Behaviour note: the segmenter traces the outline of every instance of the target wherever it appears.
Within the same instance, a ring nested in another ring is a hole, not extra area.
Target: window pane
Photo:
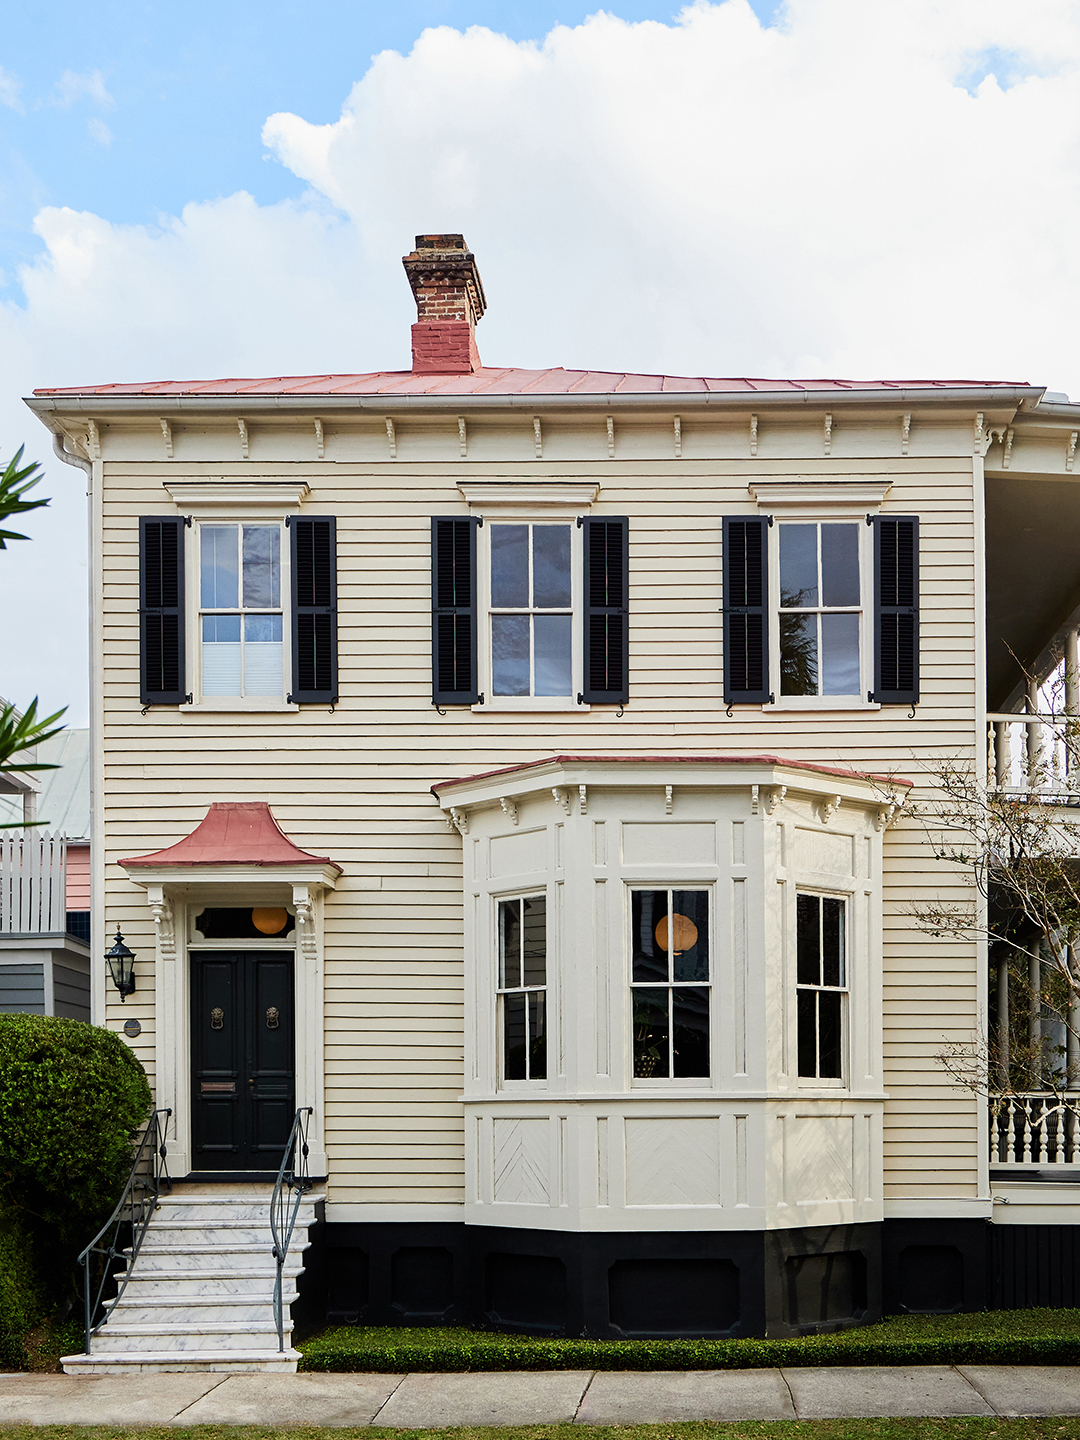
[[[529,615],[492,615],[492,656],[493,690],[496,695],[520,696],[529,694],[529,641],[530,619]]]
[[[514,1080],[527,1078],[526,1063],[526,996],[524,992],[502,996],[504,1023],[504,1079]]]
[[[840,992],[822,992],[817,993],[819,1029],[818,1045],[819,1049],[819,1062],[818,1075],[824,1078],[841,1078],[841,1019],[842,997]]]
[[[797,979],[799,984],[817,985],[821,983],[820,964],[820,899],[816,896],[798,894],[797,899]]]
[[[823,898],[822,905],[823,984],[831,986],[840,986],[845,983],[844,968],[844,928],[845,908],[843,900],[833,898]]]
[[[540,696],[570,696],[572,689],[571,655],[572,651],[572,617],[568,615],[550,616],[537,614],[533,617],[534,635],[534,694]]]
[[[276,526],[245,526],[243,533],[243,590],[245,607],[274,608],[280,606],[280,529]]]
[[[681,987],[672,990],[672,1025],[673,1073],[675,1077],[704,1077],[709,1075],[709,989]]]
[[[238,608],[238,526],[201,526],[200,537],[200,558],[201,606],[205,608]]]
[[[499,902],[499,944],[500,966],[499,984],[501,988],[513,988],[521,985],[520,940],[520,901],[515,899]]]
[[[542,985],[546,984],[546,896],[530,896],[523,900],[523,983],[527,986]]]
[[[816,695],[818,691],[817,616],[780,612],[780,645],[781,691],[782,695]]]
[[[822,602],[825,606],[856,606],[860,604],[860,587],[858,541],[858,526],[851,524],[822,524],[821,531]]]
[[[666,933],[668,918],[668,894],[667,890],[647,891],[633,890],[631,894],[632,902],[632,978],[634,982],[665,982],[670,978],[666,944]],[[662,926],[665,946],[658,944],[657,929]]]
[[[633,989],[634,1078],[668,1077],[669,1073],[668,1034],[668,989]]]
[[[528,563],[528,525],[495,524],[491,530],[491,604],[496,608],[529,606]]]
[[[546,1079],[546,999],[544,991],[535,991],[528,994],[529,1034],[529,1079]]]
[[[671,932],[673,942],[670,946],[673,981],[707,981],[709,977],[709,922],[708,907],[709,893],[705,891],[674,891],[672,898]]]
[[[571,606],[570,529],[568,525],[538,525],[533,528],[533,606],[537,608],[558,608]]]
[[[779,542],[781,607],[816,606],[818,602],[817,559],[817,525],[782,524],[780,528]]]
[[[859,651],[859,628],[860,618],[858,614],[822,614],[820,618],[822,650],[822,694],[852,696],[861,694]]]
[[[210,696],[218,695],[241,696],[241,662],[240,619],[239,615],[225,616],[209,615],[202,618],[202,694]]]
[[[244,692],[246,696],[280,695],[283,688],[282,616],[278,615],[246,615],[244,619]]]
[[[797,998],[798,1056],[798,1073],[800,1077],[817,1077],[817,1035],[816,1031],[817,999],[821,992],[811,991],[800,991]]]

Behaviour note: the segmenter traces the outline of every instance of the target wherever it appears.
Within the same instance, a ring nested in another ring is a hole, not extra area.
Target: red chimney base
[[[417,322],[412,325],[412,369],[414,373],[445,374],[469,374],[481,369],[481,365],[472,325],[466,320],[436,322]]]

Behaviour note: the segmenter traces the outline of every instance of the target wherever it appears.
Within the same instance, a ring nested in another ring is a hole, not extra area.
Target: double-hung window
[[[281,525],[262,522],[229,524],[203,523],[199,531],[199,625],[202,696],[211,697],[282,697],[284,685],[284,628]]]
[[[799,892],[796,898],[797,1028],[798,1075],[803,1079],[839,1080],[843,1078],[844,1008],[846,988],[846,903],[843,898]]]
[[[495,523],[489,526],[490,541],[489,560],[490,688],[495,701],[511,698],[559,698],[569,703],[575,693],[575,658],[574,591],[572,555],[574,529],[571,523]]]
[[[779,634],[779,691],[781,697],[841,697],[859,702],[865,690],[863,667],[863,602],[860,524],[853,522],[827,522],[783,521],[778,524],[779,578],[778,630]]]
[[[709,890],[633,889],[631,893],[631,982],[634,1079],[707,1078],[710,1073],[710,959]]]
[[[547,1075],[547,1016],[546,895],[536,894],[498,901],[498,983],[497,998],[501,1055],[500,1073],[504,1081],[543,1080]]]

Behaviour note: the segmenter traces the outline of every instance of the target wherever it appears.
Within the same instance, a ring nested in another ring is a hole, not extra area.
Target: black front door
[[[295,1114],[293,954],[289,953],[204,951],[192,953],[193,1170],[277,1170]]]

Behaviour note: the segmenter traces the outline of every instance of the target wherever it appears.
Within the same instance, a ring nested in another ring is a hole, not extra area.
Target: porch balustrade
[[[1059,803],[1066,802],[1080,806],[1080,720],[1076,715],[1025,713],[1027,714],[988,714],[988,775],[998,792],[1019,798],[1036,797]]]
[[[66,896],[66,838],[41,833],[28,836],[0,836],[0,936],[50,934],[64,933],[67,927]]]
[[[995,1169],[1014,1167],[1048,1169],[1080,1166],[1080,1091],[1044,1091],[1021,1094],[996,1095],[990,1097],[990,1166]]]

